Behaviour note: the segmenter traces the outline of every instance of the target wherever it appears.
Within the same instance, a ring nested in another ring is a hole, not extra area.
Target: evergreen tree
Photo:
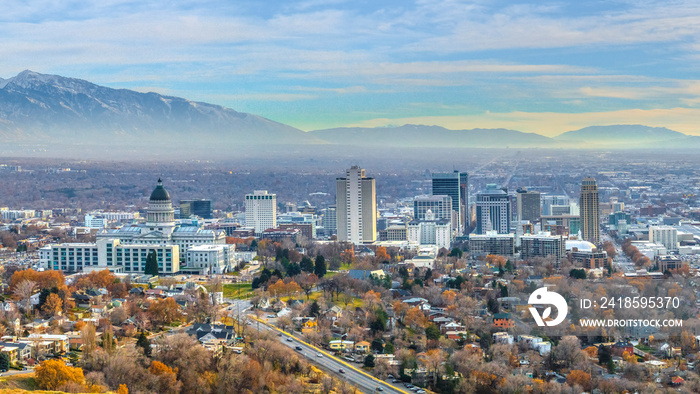
[[[137,346],[142,348],[146,356],[150,356],[151,352],[150,340],[146,336],[145,332],[142,331],[140,334],[136,343]]]
[[[317,317],[320,315],[320,307],[316,300],[314,300],[310,307],[310,312],[309,310],[310,315]]]
[[[308,256],[303,256],[303,257],[300,264],[301,268],[302,271],[310,273],[314,272],[315,268],[314,263]]]
[[[8,354],[3,352],[4,353],[0,353],[0,371],[5,371],[9,370],[10,366],[10,358]]]
[[[151,250],[148,255],[146,261],[145,274],[150,275],[157,276],[159,271],[158,266],[156,250]]]
[[[286,270],[288,276],[291,277],[301,274],[302,270],[299,264],[297,263],[289,263]]]
[[[325,259],[322,255],[317,255],[315,263],[314,272],[319,279],[323,277],[327,272],[327,268],[326,264]]]
[[[370,354],[366,356],[364,360],[364,366],[369,368],[373,368],[375,365],[375,359],[373,355]]]

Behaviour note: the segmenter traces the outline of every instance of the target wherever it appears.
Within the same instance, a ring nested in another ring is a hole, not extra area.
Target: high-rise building
[[[254,232],[258,236],[268,229],[277,227],[277,203],[275,194],[268,194],[267,190],[255,190],[253,194],[247,194],[245,197],[245,214],[246,226],[250,227],[254,227]]]
[[[541,215],[540,193],[535,191],[529,191],[524,188],[517,189],[516,204],[517,218],[521,221],[525,220],[533,222],[538,221]]]
[[[600,240],[599,225],[599,198],[597,185],[595,178],[584,178],[581,188],[580,201],[581,233],[584,240],[597,244]]]
[[[353,166],[346,171],[346,177],[336,178],[336,205],[337,233],[339,241],[348,241],[354,244],[369,243],[376,241],[377,232],[376,227],[377,216],[375,179],[364,176],[366,171],[358,166]]]
[[[426,220],[425,214],[426,216],[427,211],[431,211],[437,219],[446,219],[452,221],[452,215],[453,211],[452,206],[452,197],[445,195],[424,195],[415,197],[414,202],[414,220]]]
[[[197,199],[193,200],[184,200],[180,201],[180,218],[184,219],[189,218],[193,215],[199,217],[203,219],[212,219],[213,217],[212,205],[211,200],[203,199]]]
[[[475,232],[478,234],[486,234],[487,231],[493,230],[500,234],[506,234],[510,232],[511,216],[511,205],[510,198],[506,191],[498,188],[495,184],[489,184],[485,192],[477,194],[476,209],[476,228]]]
[[[521,253],[521,258],[524,260],[528,260],[535,257],[553,257],[558,263],[564,255],[566,251],[565,238],[560,235],[552,235],[548,233],[540,233],[538,234],[526,234],[520,237],[520,241],[521,245],[520,249]]]
[[[322,223],[323,228],[324,226],[325,235],[332,235],[337,233],[337,224],[336,205],[331,205],[323,212]]]
[[[433,196],[444,195],[450,196],[452,200],[452,210],[456,212],[456,216],[458,223],[457,227],[460,232],[464,232],[467,215],[468,199],[468,173],[464,172],[455,171],[451,173],[432,173],[432,192]]]
[[[678,250],[677,228],[670,226],[649,226],[649,241],[654,243],[661,244],[669,251],[674,251]]]

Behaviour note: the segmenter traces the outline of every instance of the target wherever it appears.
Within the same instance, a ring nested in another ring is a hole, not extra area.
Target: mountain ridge
[[[115,152],[138,149],[146,153],[152,147],[184,150],[197,148],[204,152],[229,154],[240,147],[252,147],[248,155],[271,145],[313,147],[318,145],[353,146],[360,148],[378,146],[397,149],[412,147],[417,148],[543,148],[599,149],[652,148],[683,149],[700,147],[700,137],[681,133],[667,128],[638,125],[623,125],[591,126],[565,132],[555,137],[503,128],[493,129],[476,128],[455,130],[433,125],[406,125],[385,127],[347,127],[323,129],[306,132],[285,124],[256,115],[213,104],[150,92],[145,93],[127,89],[117,89],[101,86],[85,80],[25,70],[7,79],[0,78],[0,137],[5,144],[12,143],[28,147],[39,145],[57,145],[69,150],[82,146],[94,149],[109,148]],[[300,148],[299,155],[310,150]]]

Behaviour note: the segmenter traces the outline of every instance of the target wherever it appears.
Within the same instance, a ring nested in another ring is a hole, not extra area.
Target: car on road
[[[343,368],[340,368],[339,371],[339,373],[343,373],[344,375],[345,371]]]
[[[323,355],[321,353],[317,353],[316,356],[316,357],[323,358]]]
[[[395,383],[400,383],[401,381],[397,379],[392,379],[392,381],[390,382]]]
[[[274,314],[271,314],[267,315],[267,318],[274,318],[278,317]]]
[[[377,387],[376,390],[378,392],[382,392],[385,390],[381,387]]]
[[[293,342],[292,338],[287,337],[289,338],[285,339],[288,341],[286,342]]]
[[[298,351],[302,351],[303,350],[301,346],[297,346],[294,348]]]

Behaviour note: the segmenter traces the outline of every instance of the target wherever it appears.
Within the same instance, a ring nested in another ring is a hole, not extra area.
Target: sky
[[[380,127],[410,123],[442,126],[450,129],[507,128],[551,136],[590,125],[646,124],[700,136],[700,2],[695,0],[565,1],[412,1],[316,0],[290,1],[183,0],[161,1],[107,0],[88,2],[73,0],[5,0],[0,15],[0,78],[10,78],[25,69],[83,79],[108,87],[150,91],[216,104],[262,116],[305,130],[352,126]]]

